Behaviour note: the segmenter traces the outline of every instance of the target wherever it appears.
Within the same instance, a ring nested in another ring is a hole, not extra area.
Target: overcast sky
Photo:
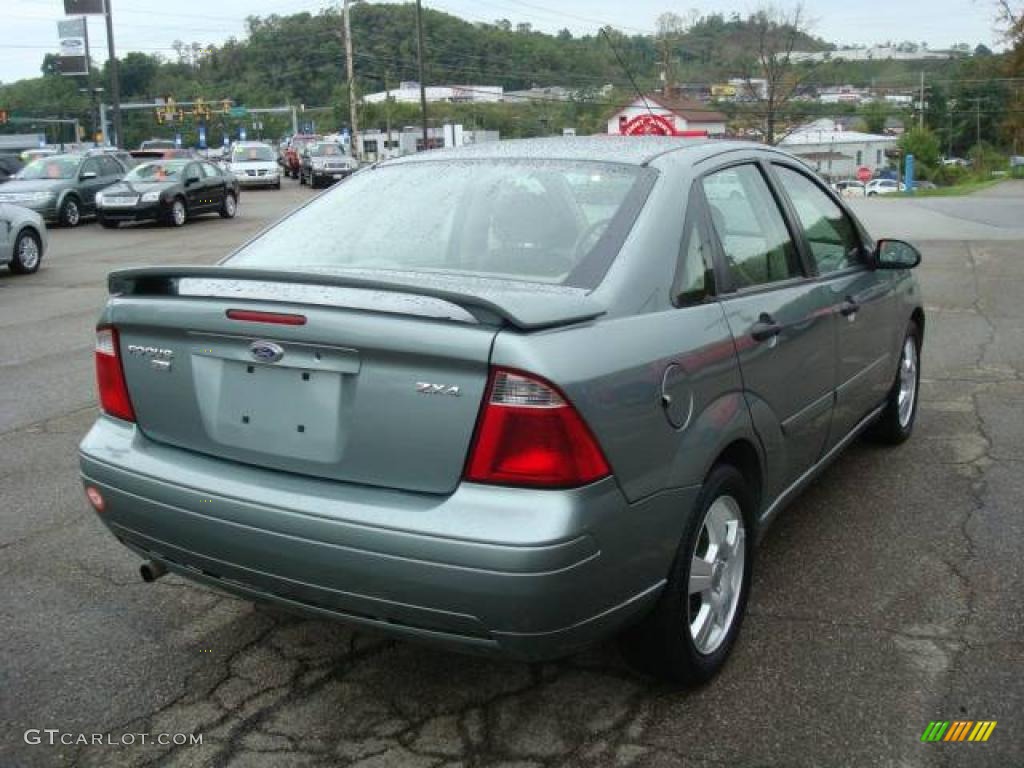
[[[934,49],[960,42],[998,47],[999,36],[994,26],[994,0],[805,0],[806,9],[815,22],[813,31],[827,40],[843,44],[869,44],[893,40],[925,41]],[[317,11],[331,4],[320,0],[173,0],[112,0],[115,22],[115,39],[119,54],[135,50],[172,55],[171,43],[176,40],[218,43],[231,36],[242,37],[245,16]],[[702,13],[749,13],[762,3],[754,0],[560,0],[424,0],[424,5],[474,21],[492,21],[499,18],[531,23],[535,28],[553,32],[567,26],[575,35],[594,31],[603,24],[611,24],[628,32],[652,31],[657,16],[668,9],[683,14],[695,7]],[[44,53],[57,51],[56,21],[63,17],[63,0],[2,0],[0,46],[0,83],[38,75]],[[105,58],[106,40],[102,17],[90,17],[90,44],[97,63]],[[785,6],[788,0],[777,0],[776,4]]]

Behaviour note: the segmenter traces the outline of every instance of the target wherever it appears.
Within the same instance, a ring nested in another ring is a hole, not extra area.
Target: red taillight
[[[563,488],[584,485],[610,474],[609,466],[595,438],[575,409],[553,386],[536,377],[519,372],[499,368],[493,369],[466,468],[465,478],[471,482],[546,488]]]
[[[258,311],[234,309],[230,309],[226,311],[226,316],[230,319],[240,321],[287,325],[305,325],[307,321],[306,316],[295,314],[277,313]]]
[[[119,354],[118,334],[115,328],[98,328],[96,334],[95,361],[98,393],[102,410],[112,416],[128,421],[135,422],[135,416],[130,399]]]

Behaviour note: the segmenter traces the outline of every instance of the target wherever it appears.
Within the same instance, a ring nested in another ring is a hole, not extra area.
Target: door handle
[[[850,317],[855,315],[859,310],[861,305],[851,297],[847,297],[846,299],[840,307],[840,314],[845,317]]]
[[[767,314],[763,313],[760,317],[758,322],[754,324],[751,330],[751,335],[754,340],[760,342],[778,337],[782,331],[782,326],[777,323]]]

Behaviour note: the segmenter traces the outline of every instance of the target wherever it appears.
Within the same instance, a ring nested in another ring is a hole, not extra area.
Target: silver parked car
[[[23,207],[0,202],[0,265],[6,264],[10,270],[16,274],[28,274],[36,272],[39,268],[47,246],[47,229],[44,221],[38,213]]]
[[[88,499],[114,535],[145,560],[142,575],[149,581],[169,571],[237,594],[453,648],[531,659],[558,657],[621,630],[628,655],[656,674],[684,683],[705,681],[722,665],[739,631],[751,582],[753,545],[773,516],[864,430],[890,444],[906,440],[914,427],[925,316],[912,269],[921,257],[909,243],[872,239],[836,195],[798,160],[771,148],[740,143],[604,137],[503,142],[417,155],[367,168],[302,207],[213,267],[162,267],[116,271],[97,331],[96,360],[102,414],[81,445],[81,471]]]
[[[122,179],[127,169],[112,154],[102,153],[90,156],[65,154],[37,158],[19,171],[14,178],[0,188],[0,202],[12,203],[35,210],[46,220],[70,227],[78,226],[84,217],[95,213],[95,197],[100,191]]]

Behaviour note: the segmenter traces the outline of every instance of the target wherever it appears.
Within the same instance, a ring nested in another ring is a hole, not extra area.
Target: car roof
[[[468,145],[462,147],[419,153],[388,161],[387,165],[454,159],[526,159],[549,160],[586,160],[643,166],[660,156],[670,153],[692,154],[694,162],[710,155],[743,149],[772,149],[761,144],[716,139],[649,136],[618,136],[601,135],[586,137],[557,137],[509,140]]]

